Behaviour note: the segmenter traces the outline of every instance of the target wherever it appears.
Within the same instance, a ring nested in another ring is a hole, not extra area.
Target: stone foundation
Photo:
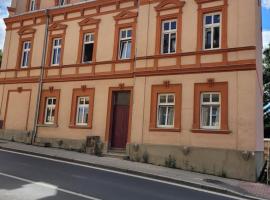
[[[133,144],[128,144],[127,147],[127,152],[131,160],[141,162],[145,162],[157,165],[170,167],[174,167],[180,169],[196,172],[214,175],[224,177],[237,179],[251,181],[256,181],[259,176],[263,166],[264,161],[263,158],[263,152],[236,151],[236,150],[219,149],[205,148],[177,146],[155,145],[145,144],[141,145]]]
[[[17,142],[29,144],[31,141],[31,132],[27,131],[8,130],[0,130],[0,139],[5,140],[7,140]]]

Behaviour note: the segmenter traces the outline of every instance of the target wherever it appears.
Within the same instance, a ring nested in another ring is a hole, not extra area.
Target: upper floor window
[[[220,93],[210,92],[204,92],[202,93],[201,94],[201,128],[206,129],[220,129],[220,111],[221,103]]]
[[[55,122],[55,117],[56,111],[55,113],[56,107],[56,98],[54,97],[48,97],[46,100],[45,115],[45,119],[44,124],[54,124]]]
[[[162,54],[166,54],[175,53],[176,51],[176,43],[177,25],[177,21],[175,20],[169,20],[167,21],[163,21],[162,26],[161,51]]]
[[[131,54],[132,38],[132,29],[130,28],[126,29],[121,29],[120,31],[119,48],[119,59],[127,59],[131,58]]]
[[[65,5],[66,4],[66,0],[59,0],[58,5],[61,6]]]
[[[23,43],[22,52],[21,67],[22,68],[27,68],[29,66],[30,58],[31,47],[31,43],[30,41],[26,41]]]
[[[85,35],[84,33],[83,47],[82,62],[85,63],[91,62],[93,59],[94,40],[94,34],[92,33],[86,33]]]
[[[157,127],[166,128],[173,128],[174,126],[174,121],[175,99],[175,95],[173,94],[159,94],[158,97],[158,106],[157,113],[158,111],[157,118]]]
[[[36,8],[36,0],[30,0],[29,7],[29,11],[34,11]]]
[[[205,14],[204,17],[204,49],[215,49],[220,48],[221,40],[221,13],[212,13],[208,14]]]
[[[52,57],[52,63],[50,64],[54,65],[58,65],[60,64],[61,54],[62,39],[60,38],[55,38],[54,40],[53,38]]]
[[[83,126],[84,126],[88,125],[88,121],[89,107],[89,97],[78,97],[77,111],[76,118],[76,125]]]

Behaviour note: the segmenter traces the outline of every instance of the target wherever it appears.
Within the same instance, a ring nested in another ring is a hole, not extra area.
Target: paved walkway
[[[181,170],[168,168],[141,163],[137,162],[133,162],[116,158],[104,157],[100,157],[92,156],[87,154],[70,151],[59,149],[34,146],[18,143],[0,140],[0,148],[13,150],[25,152],[67,160],[101,167],[118,170],[131,173],[144,175],[145,176],[171,181],[187,185],[230,194],[237,194],[243,196],[250,197],[249,199],[270,199],[270,186],[258,183],[247,182],[213,176]]]

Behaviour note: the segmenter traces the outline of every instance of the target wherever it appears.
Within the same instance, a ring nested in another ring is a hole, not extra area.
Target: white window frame
[[[54,38],[53,41],[52,49],[51,62],[51,66],[59,66],[60,64],[61,59],[62,47],[62,38]],[[54,52],[55,48],[57,50],[56,53],[57,51],[56,61],[58,62],[54,63],[53,64],[54,60],[54,56],[55,50]],[[58,39],[58,45],[55,45],[55,41],[57,41]],[[59,50],[60,48],[60,54],[58,58]]]
[[[175,94],[173,93],[161,93],[159,94],[158,94],[157,111],[157,127],[160,128],[174,128],[175,120]],[[165,120],[166,124],[165,125],[161,125],[159,119],[159,107],[162,106],[166,106],[166,114],[165,118],[166,118]],[[168,113],[169,107],[170,107],[173,106],[174,110],[173,121],[172,125],[169,125],[167,124],[168,120]],[[171,96],[169,95],[173,95],[174,99],[174,102],[172,103],[167,102],[168,100],[168,96]],[[166,96],[166,101],[165,103],[161,103],[160,100],[161,96]]]
[[[22,51],[21,64],[21,68],[28,68],[30,63],[29,64],[30,60],[31,45],[31,41],[25,41],[23,42]],[[24,60],[24,54],[27,54],[26,58],[27,62],[26,60],[27,65],[25,65]]]
[[[221,49],[222,27],[222,13],[220,12],[215,12],[213,13],[208,13],[203,15],[203,50],[210,50]],[[219,47],[213,47],[214,43],[214,29],[215,27],[219,27],[220,31],[219,38]],[[206,40],[205,35],[206,37],[206,30],[207,28],[211,28],[211,48],[205,48]],[[212,22],[212,24],[206,24],[206,17],[208,16],[212,16],[212,20],[213,20],[215,15],[220,15],[220,21],[221,22],[217,23]]]
[[[88,109],[88,116],[90,111],[89,109],[90,107],[89,103],[90,105],[90,100],[89,96],[81,96],[77,97],[77,103],[76,118],[76,125],[79,126],[87,126],[88,124],[88,122],[82,122],[85,121],[84,117],[85,115],[85,111],[87,107]],[[82,115],[82,119],[81,117],[82,121],[80,123],[79,121],[79,109],[82,108],[83,110]],[[84,103],[82,104],[80,104],[80,101],[82,98]],[[88,104],[86,104],[86,99],[88,99]],[[88,119],[89,121],[89,118]]]
[[[94,47],[94,37],[95,37],[94,33],[85,33],[83,39],[83,45],[82,49],[83,47],[82,56],[82,63],[86,63],[91,63],[93,59],[93,55],[92,54],[92,59],[91,61],[87,61],[85,62],[84,59],[85,49],[85,45],[89,44],[93,44],[93,49]],[[88,42],[86,39],[88,35],[90,39]]]
[[[161,54],[172,54],[176,53],[177,49],[177,27],[178,29],[177,19],[174,19],[170,20],[166,20],[162,21],[162,25],[161,42]],[[169,34],[169,41],[168,48],[168,52],[166,53],[162,50],[164,50],[164,36],[165,34]],[[175,34],[175,51],[173,52],[171,52],[171,35],[174,34]],[[166,23],[170,23],[170,27],[169,30],[164,30],[164,24]],[[171,23],[174,22],[176,23],[176,29],[171,29]]]
[[[57,100],[56,97],[47,97],[46,99],[45,114],[44,124],[51,125],[55,123],[56,107]],[[54,110],[54,121],[47,121],[48,109],[48,108],[50,109],[49,118],[52,118],[52,113],[53,113],[52,111]],[[52,100],[52,104],[49,104],[49,100]],[[53,103],[55,99],[55,104],[53,104]]]
[[[119,37],[119,49],[118,56],[120,60],[124,60],[132,58],[131,57],[132,45],[132,41],[133,29],[131,28],[122,28],[124,29],[120,29],[119,34],[120,34]],[[128,53],[127,48],[126,50],[123,57],[121,59],[121,45],[122,41],[124,44],[124,42],[126,43],[130,43],[131,47],[130,50],[130,54],[128,58],[128,54],[127,56]],[[126,37],[122,38],[122,32],[123,32],[126,31]],[[129,38],[127,32],[130,31],[131,31],[131,35]]]
[[[35,11],[36,9],[36,0],[30,0],[29,7],[29,11]]]
[[[219,92],[202,92],[200,96],[200,127],[203,129],[212,129],[217,130],[221,128],[221,97],[221,93]],[[202,110],[202,106],[209,106],[210,108],[210,126],[204,126],[203,123]],[[218,126],[211,126],[212,122],[212,112],[213,106],[219,106],[219,115],[218,117],[219,121]],[[210,101],[208,102],[203,102],[203,96],[209,94],[210,96]],[[212,99],[212,95],[219,95],[219,101],[217,102],[213,102]]]

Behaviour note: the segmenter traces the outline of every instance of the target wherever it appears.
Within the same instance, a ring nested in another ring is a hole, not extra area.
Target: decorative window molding
[[[96,19],[89,17],[87,17],[78,23],[80,27],[80,35],[78,48],[77,63],[78,64],[82,63],[83,59],[83,52],[84,38],[85,34],[93,34],[94,39],[93,41],[94,47],[93,45],[92,61],[90,62],[95,62],[96,60],[97,47],[98,39],[98,34],[100,19]]]
[[[69,127],[72,128],[82,128],[91,129],[92,127],[93,112],[94,106],[94,99],[95,89],[91,88],[86,88],[86,86],[81,87],[83,88],[73,89],[72,103],[71,106],[70,125]],[[77,122],[77,118],[78,112],[77,114],[78,102],[78,98],[80,97],[88,97],[89,99],[89,106],[88,117],[88,121],[86,125],[79,125]]]
[[[163,0],[155,7],[156,13],[157,11],[156,28],[156,40],[155,45],[156,43],[155,50],[155,54],[158,55],[162,54],[161,47],[162,49],[162,34],[163,28],[162,26],[164,21],[171,20],[176,20],[176,24],[177,28],[176,33],[176,51],[172,53],[181,53],[181,42],[182,22],[182,9],[185,4],[185,2],[184,1],[174,0]],[[175,11],[170,14],[163,14],[163,11],[167,11],[168,10],[173,10]],[[179,56],[179,58],[177,58],[177,65],[180,65],[181,61]],[[157,66],[157,60],[155,60],[155,66]]]
[[[48,89],[50,90],[43,90],[42,92],[40,106],[39,119],[39,123],[40,125],[44,124],[46,125],[57,126],[58,124],[58,114],[59,110],[60,94],[60,90],[58,89],[56,90],[52,88]],[[55,103],[55,107],[54,120],[52,124],[52,122],[48,123],[45,122],[45,114],[47,113],[46,110],[47,99],[50,98],[55,98],[56,102]]]
[[[115,16],[114,17],[116,23],[115,26],[114,44],[113,59],[114,61],[118,60],[122,60],[119,58],[120,44],[120,34],[121,30],[126,29],[130,29],[132,33],[131,46],[131,48],[130,59],[134,59],[135,55],[135,46],[136,30],[136,26],[138,13],[125,10]],[[122,21],[123,19],[125,22],[123,24]],[[128,19],[129,21],[130,22],[126,22]],[[113,65],[113,69],[114,71],[114,67]]]
[[[65,45],[65,38],[67,25],[58,23],[53,23],[49,28],[49,33],[48,48],[47,53],[46,66],[52,66],[52,61],[53,47],[53,43],[55,39],[61,39],[61,52],[60,56],[59,65],[57,66],[62,66],[63,64],[64,49]]]
[[[166,131],[170,132],[171,131],[176,132],[180,132],[181,126],[181,105],[182,99],[181,101],[182,95],[182,85],[180,84],[171,84],[167,83],[169,84],[158,85],[154,85],[152,86],[151,97],[151,101],[150,122],[150,131]],[[159,103],[159,99],[161,94],[165,95],[169,94],[174,96],[174,103],[173,101],[174,109],[173,124],[166,124],[169,126],[161,126],[158,122]]]
[[[193,123],[193,127],[192,132],[205,133],[229,133],[228,120],[228,83],[226,82],[211,82],[207,83],[196,83],[194,87],[194,110]],[[215,93],[220,95],[220,122],[218,127],[209,128],[203,127],[202,123],[201,122],[201,105],[202,97],[201,97],[203,93]]]
[[[30,44],[30,48],[28,60],[28,64],[27,67],[25,65],[24,68],[28,68],[32,67],[31,66],[34,42],[34,40],[36,29],[35,29],[31,27],[23,27],[25,28],[21,28],[18,32],[19,38],[19,44],[17,56],[16,68],[19,69],[23,69],[21,68],[22,60],[22,54],[25,42],[29,42]]]

